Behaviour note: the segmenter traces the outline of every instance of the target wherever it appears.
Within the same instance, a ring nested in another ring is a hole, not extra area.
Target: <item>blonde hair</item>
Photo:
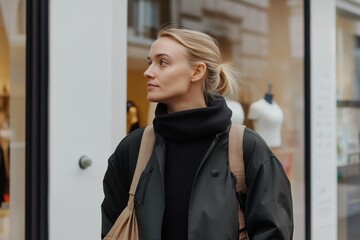
[[[175,40],[185,47],[188,51],[190,64],[194,66],[200,62],[205,63],[207,68],[205,81],[204,92],[205,96],[212,96],[215,94],[220,94],[232,98],[236,98],[238,90],[238,75],[231,65],[226,63],[222,63],[222,59],[219,47],[217,41],[212,37],[204,33],[198,31],[187,29],[172,27],[162,27],[158,33],[158,38],[163,37],[169,37]]]

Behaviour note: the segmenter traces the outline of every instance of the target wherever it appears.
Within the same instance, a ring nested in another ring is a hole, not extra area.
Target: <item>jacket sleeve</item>
[[[108,160],[108,166],[103,179],[103,184],[104,198],[101,207],[102,220],[101,235],[101,240],[105,237],[122,211],[126,207],[129,196],[128,194],[136,165],[138,152],[139,150],[143,128],[141,128],[131,133],[130,135],[123,139],[114,152]]]
[[[274,156],[262,138],[254,132],[247,131],[248,138],[246,144],[244,139],[244,156],[246,168],[246,181],[248,188],[245,206],[245,216],[248,235],[251,240],[267,240],[271,239],[284,240],[291,240],[293,235],[293,219],[292,200],[290,183],[279,160]]]

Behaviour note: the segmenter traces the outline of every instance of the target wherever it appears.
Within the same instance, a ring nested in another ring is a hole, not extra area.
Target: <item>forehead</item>
[[[175,40],[169,37],[161,37],[156,40],[153,43],[150,49],[149,53],[149,57],[152,58],[157,56],[158,55],[162,54],[166,54],[170,56],[171,57],[176,57],[187,56],[187,49],[182,45]]]

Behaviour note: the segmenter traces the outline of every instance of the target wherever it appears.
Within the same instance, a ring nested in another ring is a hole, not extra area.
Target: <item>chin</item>
[[[158,103],[160,100],[159,98],[152,96],[151,97],[148,93],[147,98],[147,100],[150,102]]]

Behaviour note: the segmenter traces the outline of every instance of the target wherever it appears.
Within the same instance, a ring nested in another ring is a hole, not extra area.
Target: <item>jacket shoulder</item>
[[[243,146],[244,152],[244,159],[246,170],[245,176],[247,188],[245,210],[247,230],[250,239],[292,239],[293,229],[293,214],[292,205],[291,186],[281,163],[271,151],[267,144],[259,134],[252,130],[247,128],[244,133],[244,142]]]
[[[248,174],[252,175],[255,170],[259,167],[265,163],[273,158],[274,156],[264,139],[257,133],[249,128],[245,128],[243,142],[243,153],[245,165],[246,173],[247,176]]]
[[[109,159],[109,164],[119,171],[124,172],[122,171],[127,171],[131,180],[135,169],[137,161],[138,154],[140,147],[142,136],[145,128],[140,128],[135,130],[121,140],[121,142],[117,146],[114,152]]]
[[[133,131],[123,138],[116,148],[115,152],[123,150],[125,148],[135,147],[134,146],[134,145],[138,145],[141,143],[141,139],[145,128],[139,128]]]

